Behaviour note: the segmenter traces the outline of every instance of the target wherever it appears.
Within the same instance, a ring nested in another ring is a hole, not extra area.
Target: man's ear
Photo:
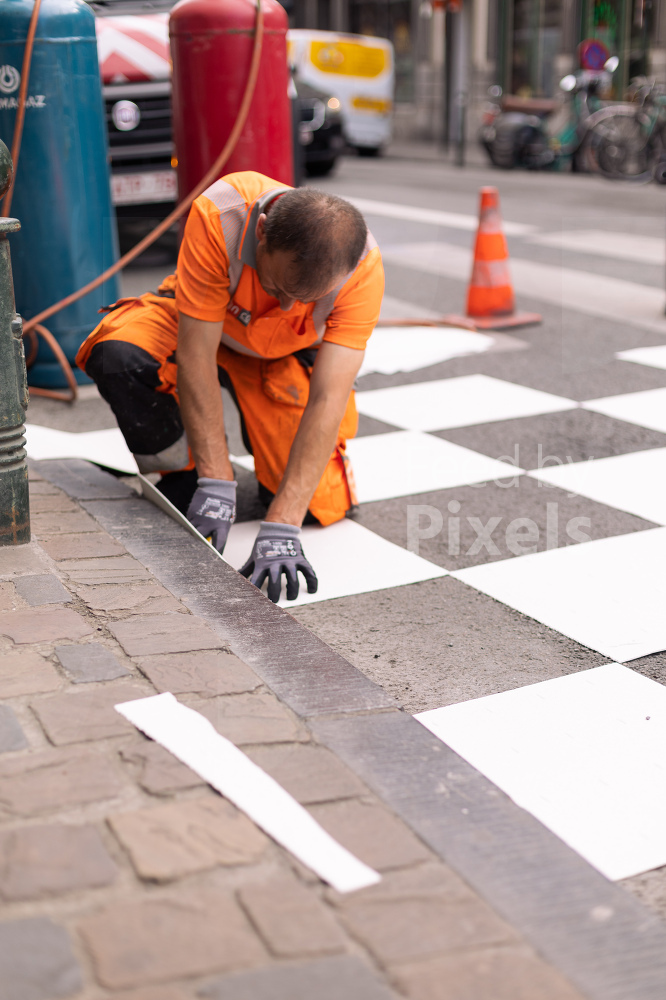
[[[261,213],[257,221],[255,232],[256,237],[259,245],[263,245],[265,242],[265,221],[267,217],[265,213]]]

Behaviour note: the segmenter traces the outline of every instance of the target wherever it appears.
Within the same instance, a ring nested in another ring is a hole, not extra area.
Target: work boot
[[[185,516],[191,501],[197,488],[198,474],[195,468],[191,470],[170,472],[163,474],[162,478],[155,484],[157,489]]]

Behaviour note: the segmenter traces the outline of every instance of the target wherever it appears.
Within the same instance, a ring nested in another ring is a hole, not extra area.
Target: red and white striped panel
[[[102,80],[104,84],[127,82],[169,80],[171,72],[168,25],[169,13],[159,13],[150,15],[134,16],[97,17],[96,28],[99,61]]]

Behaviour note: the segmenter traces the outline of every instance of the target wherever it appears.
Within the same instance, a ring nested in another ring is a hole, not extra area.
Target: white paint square
[[[412,495],[494,480],[506,480],[521,474],[521,470],[510,464],[499,461],[458,445],[427,434],[413,431],[399,431],[383,434],[367,436],[351,440],[347,443],[347,452],[351,460],[359,503],[371,502],[395,497]]]
[[[666,433],[666,388],[647,390],[586,401],[580,404],[585,409],[600,413],[610,417]]]
[[[565,490],[666,526],[666,447],[636,452],[589,461],[545,467],[528,473],[531,477]]]
[[[632,349],[625,351],[616,353],[615,357],[618,359],[660,369],[666,369],[666,345],[657,345],[659,346],[645,347]]]
[[[666,687],[618,664],[614,663],[514,690],[422,713],[416,718],[608,878],[618,880],[666,865]]]
[[[302,528],[301,540],[304,553],[318,577],[319,587],[316,594],[308,594],[303,577],[299,574],[300,590],[296,601],[286,601],[284,584],[280,605],[287,608],[373,591],[402,586],[445,576],[447,571],[392,543],[348,518],[326,527],[308,526]],[[260,526],[259,521],[237,523],[232,526],[223,556],[230,565],[238,570],[247,561]]]
[[[574,401],[537,390],[484,375],[477,374],[356,393],[357,407],[360,413],[408,430],[431,431],[465,426],[572,409],[578,406]]]
[[[135,460],[128,448],[119,428],[76,433],[68,432],[35,424],[26,424],[26,449],[29,457],[38,460],[77,458],[130,474],[136,474],[138,470]]]
[[[405,327],[377,327],[368,341],[359,377],[372,372],[386,374],[415,371],[461,356],[485,352],[493,346],[493,337],[460,328],[417,326]]]
[[[660,527],[526,555],[457,571],[451,574],[476,589],[613,660],[625,662],[666,649],[666,528]]]

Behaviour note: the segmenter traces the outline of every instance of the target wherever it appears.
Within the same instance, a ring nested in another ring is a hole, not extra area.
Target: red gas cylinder
[[[173,71],[173,133],[178,166],[179,197],[184,197],[200,181],[221,151],[234,125],[247,83],[253,47],[256,21],[256,3],[251,0],[181,0],[171,11],[169,26]],[[260,69],[248,117],[236,147],[221,173],[254,170],[287,184],[293,184],[292,119],[288,88],[290,82],[286,48],[287,14],[277,0],[261,0],[264,19],[264,33]]]

